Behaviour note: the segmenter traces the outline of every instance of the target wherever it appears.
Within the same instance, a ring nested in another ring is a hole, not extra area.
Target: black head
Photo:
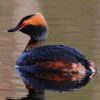
[[[47,23],[45,19],[41,13],[35,13],[37,14],[30,15],[23,17],[16,27],[13,28],[8,30],[8,32],[14,32],[18,30],[28,35],[33,39],[35,40],[39,40],[43,39],[47,37],[47,33],[48,27]]]

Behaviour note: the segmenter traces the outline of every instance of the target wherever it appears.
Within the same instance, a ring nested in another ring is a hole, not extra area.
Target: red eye
[[[26,26],[28,25],[24,22],[19,28],[21,29]]]

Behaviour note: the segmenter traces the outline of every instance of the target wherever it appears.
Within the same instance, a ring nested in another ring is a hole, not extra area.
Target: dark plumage
[[[70,81],[74,81],[75,79],[75,77],[79,80],[84,78],[86,76],[87,78],[87,73],[91,78],[95,75],[96,71],[96,68],[95,68],[93,63],[88,60],[83,53],[82,53],[78,50],[68,46],[60,45],[48,45],[44,46],[44,43],[47,37],[47,31],[48,27],[46,21],[43,16],[43,15],[39,13],[39,14],[30,15],[23,18],[15,28],[8,30],[8,32],[13,32],[17,30],[18,30],[30,36],[30,39],[25,49],[18,58],[16,63],[16,67],[18,72],[22,78],[28,89],[32,89],[34,85],[31,82],[33,79],[32,75],[37,75],[37,74],[46,72],[47,73],[61,73],[71,75],[73,76],[74,74],[77,76],[71,78]],[[80,77],[76,75],[81,75],[81,77]],[[57,81],[56,78],[53,80]],[[87,80],[86,84],[88,82]],[[53,76],[55,76],[54,74]],[[50,79],[52,79],[51,77]]]
[[[48,28],[47,23],[42,14],[38,13],[36,14],[30,15],[23,17],[19,23],[18,23],[16,27],[9,29],[8,32],[14,32],[18,30],[30,36],[31,39],[37,41],[42,40],[47,38],[47,34]]]
[[[66,63],[68,64],[77,63],[77,64],[80,63],[84,66],[85,66],[86,69],[89,69],[90,64],[89,62],[83,53],[82,53],[78,50],[67,46],[61,45],[46,45],[48,46],[44,46],[36,48],[35,48],[27,52],[23,52],[19,57],[16,63],[16,65],[21,66],[31,66],[35,67],[35,66],[39,67],[39,66],[41,67],[42,65],[37,64],[41,62],[44,63],[45,68],[47,68],[48,70],[49,64],[49,63],[48,64],[47,66],[47,62],[51,62],[52,63],[54,63],[58,61],[59,62],[65,63],[65,67],[64,65],[62,68],[66,68]],[[56,67],[52,66],[51,65],[51,69],[53,69]],[[25,68],[24,70],[28,69],[24,67]],[[46,62],[46,66],[45,65]]]

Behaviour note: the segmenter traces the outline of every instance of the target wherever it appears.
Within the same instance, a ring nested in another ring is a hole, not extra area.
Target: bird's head
[[[42,40],[46,38],[47,38],[47,36],[48,26],[46,21],[44,17],[41,13],[35,13],[37,14],[30,15],[23,17],[19,23],[18,23],[16,27],[13,28],[8,30],[8,32],[14,32],[18,30],[30,36],[32,38],[30,39],[37,40]]]

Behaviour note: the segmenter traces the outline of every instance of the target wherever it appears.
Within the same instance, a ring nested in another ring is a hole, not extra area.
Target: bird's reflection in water
[[[93,74],[80,74],[76,72],[66,73],[68,74],[62,73],[59,72],[58,74],[57,72],[53,73],[49,72],[46,72],[42,71],[44,72],[33,73],[35,74],[31,73],[33,74],[26,72],[24,73],[27,74],[27,78],[26,76],[28,84],[30,83],[32,88],[36,88],[34,89],[29,90],[29,94],[25,97],[18,99],[11,99],[9,98],[5,100],[45,100],[45,95],[44,91],[47,90],[51,90],[63,92],[64,91],[73,91],[82,87],[82,86],[86,86],[87,84],[92,78],[89,77]]]
[[[29,94],[24,97],[22,97],[19,99],[6,98],[6,100],[45,100],[45,97],[44,90],[40,89],[32,89],[30,92],[29,90]],[[31,94],[31,92],[32,92],[32,93]]]

